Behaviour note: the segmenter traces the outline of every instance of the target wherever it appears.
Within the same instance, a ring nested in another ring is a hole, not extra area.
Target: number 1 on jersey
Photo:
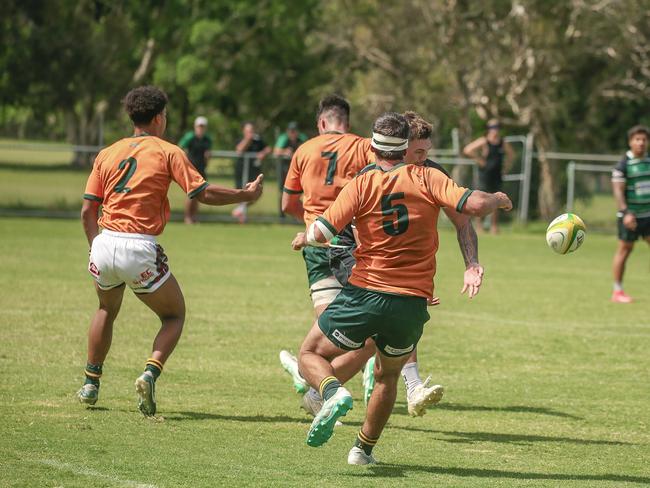
[[[321,156],[329,160],[329,161],[325,183],[327,185],[332,185],[334,182],[334,178],[336,170],[337,160],[337,152],[323,151],[325,152],[321,152]]]
[[[128,164],[128,167],[114,188],[115,193],[127,193],[131,191],[131,189],[125,186],[133,175],[137,167],[137,160],[132,157],[128,157],[130,158],[121,161],[118,166],[118,169],[123,170]]]

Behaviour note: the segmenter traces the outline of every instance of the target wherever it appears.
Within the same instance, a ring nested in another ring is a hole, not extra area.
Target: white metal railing
[[[605,173],[611,173],[612,168],[604,165],[575,163],[575,161],[570,161],[567,166],[567,192],[566,211],[572,213],[575,201],[575,179],[576,171],[596,172]]]

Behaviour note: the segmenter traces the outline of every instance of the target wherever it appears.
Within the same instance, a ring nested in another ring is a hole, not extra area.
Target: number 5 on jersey
[[[404,233],[408,229],[409,223],[408,210],[405,204],[401,203],[395,203],[396,200],[402,200],[405,198],[404,191],[383,196],[381,200],[381,205],[382,215],[387,217],[390,216],[392,220],[382,220],[382,226],[385,233],[392,236],[396,236]]]

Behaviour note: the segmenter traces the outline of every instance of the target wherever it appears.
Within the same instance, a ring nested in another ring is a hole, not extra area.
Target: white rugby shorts
[[[116,232],[107,230],[103,230],[92,242],[88,270],[102,290],[108,290],[118,287],[125,283],[136,293],[151,293],[157,290],[171,275],[163,248],[157,244],[154,236]]]
[[[310,293],[313,305],[314,309],[315,308],[325,305],[330,305],[343,288],[343,285],[333,276],[317,281],[310,288]]]

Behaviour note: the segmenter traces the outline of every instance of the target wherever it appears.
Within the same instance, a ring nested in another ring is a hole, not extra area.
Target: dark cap
[[[293,121],[290,121],[287,126],[287,130],[296,130],[298,129],[298,125],[297,122]]]

